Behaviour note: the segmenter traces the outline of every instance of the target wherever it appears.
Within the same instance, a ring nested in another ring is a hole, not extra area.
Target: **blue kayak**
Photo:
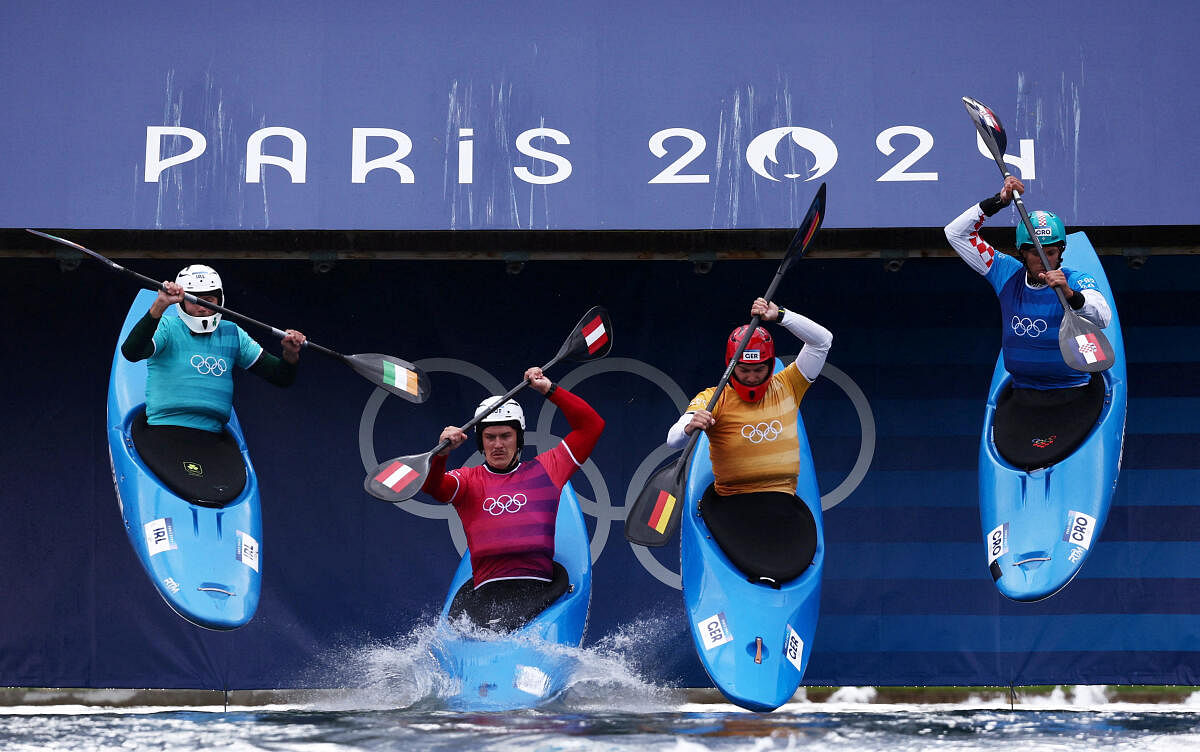
[[[245,465],[245,486],[235,498],[220,506],[191,503],[175,494],[148,466],[134,444],[138,421],[144,422],[147,361],[129,362],[121,355],[120,344],[149,308],[157,293],[143,289],[134,300],[120,333],[110,376],[107,412],[108,441],[111,467],[123,521],[133,549],[154,586],[172,609],[189,622],[208,629],[229,630],[245,625],[256,612],[261,589],[261,556],[262,528],[258,483],[236,415],[231,415],[227,429]],[[177,315],[173,305],[163,315]]]
[[[1110,286],[1099,259],[1085,233],[1070,234],[1062,263],[1070,269],[1089,272],[1112,306],[1112,322],[1103,332],[1114,350],[1114,366],[1092,377],[1094,398],[1089,407],[1078,410],[1084,422],[1078,431],[1081,444],[1048,466],[1029,469],[1014,465],[1013,453],[997,445],[996,415],[1012,384],[1001,356],[997,361],[989,392],[979,454],[979,497],[981,521],[990,572],[1001,594],[1013,600],[1028,602],[1048,598],[1073,580],[1099,539],[1115,491],[1123,450],[1127,400],[1126,363],[1121,328]],[[1060,438],[1048,429],[1033,440],[1039,447]]]
[[[815,550],[810,563],[794,580],[772,584],[750,580],[716,541],[698,505],[713,479],[707,435],[700,437],[688,468],[681,532],[681,573],[683,594],[694,645],[701,662],[715,686],[734,704],[755,711],[772,711],[789,700],[798,689],[811,654],[818,619],[825,549],[820,494],[803,420],[797,415],[800,450],[800,469],[796,493],[808,509],[815,524]],[[777,360],[776,369],[784,366]]]
[[[443,698],[450,709],[470,711],[499,711],[534,707],[552,700],[566,688],[578,663],[574,650],[581,646],[587,624],[591,592],[591,564],[590,541],[580,505],[569,481],[562,489],[556,520],[555,543],[555,561],[564,571],[569,583],[566,592],[531,621],[511,633],[485,639],[474,627],[467,634],[449,622],[450,607],[456,594],[472,577],[469,551],[465,552],[450,586],[433,644],[434,656],[452,682]]]

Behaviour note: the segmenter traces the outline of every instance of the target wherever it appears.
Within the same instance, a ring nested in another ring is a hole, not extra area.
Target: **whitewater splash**
[[[340,688],[333,692],[312,693],[308,706],[316,710],[349,710],[440,709],[457,690],[455,679],[444,671],[435,654],[443,635],[434,622],[418,626],[406,634],[386,640],[339,646],[322,655],[318,666],[303,679],[306,685]],[[681,690],[657,685],[643,678],[641,668],[649,665],[666,646],[661,643],[676,631],[668,617],[650,617],[626,624],[599,638],[595,644],[582,648],[521,640],[549,654],[570,657],[573,668],[565,690],[547,705],[557,712],[596,710],[615,712],[649,712],[674,709],[682,700]],[[459,624],[460,632],[480,640],[500,637],[486,629]]]

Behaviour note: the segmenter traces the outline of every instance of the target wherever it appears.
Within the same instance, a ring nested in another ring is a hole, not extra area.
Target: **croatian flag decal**
[[[389,465],[381,472],[374,476],[375,480],[392,491],[397,493],[412,482],[417,477],[417,473],[410,467],[396,460]]]
[[[1108,359],[1109,357],[1101,347],[1094,334],[1090,333],[1076,336],[1075,339],[1078,351],[1086,362],[1090,364],[1100,362]]]
[[[593,354],[600,350],[608,341],[608,334],[606,330],[601,316],[597,316],[585,326],[581,330],[588,348],[589,354]]]

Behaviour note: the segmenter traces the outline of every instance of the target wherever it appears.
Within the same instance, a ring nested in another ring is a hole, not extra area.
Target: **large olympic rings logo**
[[[769,423],[761,422],[756,425],[745,424],[740,431],[742,437],[748,439],[751,443],[756,444],[766,441],[773,441],[777,439],[782,432],[783,428],[782,423],[778,420],[773,420]]]
[[[228,365],[224,358],[212,356],[203,356],[199,354],[195,354],[190,358],[190,363],[200,374],[205,375],[222,376],[228,369]]]
[[[666,446],[665,441],[645,456],[625,486],[623,505],[614,506],[608,483],[614,479],[605,477],[590,458],[571,479],[582,513],[596,519],[589,554],[593,563],[599,560],[615,527],[618,541],[628,510],[652,474],[679,451]],[[830,381],[850,399],[858,418],[862,435],[859,453],[853,466],[842,482],[821,496],[822,510],[829,510],[847,498],[864,480],[875,453],[876,427],[869,401],[853,379],[832,364],[826,362],[820,377]],[[689,397],[668,374],[642,361],[629,358],[609,357],[580,365],[556,381],[561,387],[572,390],[584,380],[610,373],[632,374],[643,378],[662,390],[678,416],[688,407]],[[503,394],[508,388],[487,371],[467,361],[448,358],[428,358],[415,363],[427,373],[449,373],[474,381],[488,394]],[[372,470],[380,461],[375,450],[375,425],[380,409],[390,394],[378,387],[368,399],[360,419],[358,444],[364,471]],[[467,550],[466,538],[459,517],[451,505],[411,499],[394,505],[402,510],[423,518],[445,520],[452,540],[460,555]],[[525,444],[538,452],[554,448],[562,439],[550,431],[558,408],[544,400],[535,422],[528,425],[525,435]],[[673,589],[681,589],[681,575],[661,562],[647,547],[628,544],[637,560],[651,576]],[[483,463],[482,455],[476,451],[462,465],[473,466]],[[782,424],[757,428],[765,435],[782,429]]]
[[[1037,338],[1047,330],[1048,326],[1047,322],[1043,318],[1031,319],[1027,317],[1021,317],[1014,315],[1011,321],[1011,327],[1013,332],[1018,336],[1028,336],[1032,338]]]
[[[489,497],[485,499],[482,506],[483,510],[494,516],[498,516],[506,512],[514,513],[520,510],[527,502],[527,498],[523,493],[518,493],[514,495],[503,494],[497,497]]]

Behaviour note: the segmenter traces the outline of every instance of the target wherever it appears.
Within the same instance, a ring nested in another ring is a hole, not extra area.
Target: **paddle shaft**
[[[128,274],[139,280],[150,289],[164,291],[164,287],[161,282],[123,266],[77,243],[32,229],[27,229],[31,233],[52,240],[76,249],[103,263],[112,270]],[[286,336],[286,332],[275,327],[215,303],[202,300],[189,293],[184,292],[183,297],[187,301],[221,313],[233,319],[268,331],[281,340]],[[344,362],[348,361],[347,356],[322,346],[307,339],[303,346],[330,357]]]

